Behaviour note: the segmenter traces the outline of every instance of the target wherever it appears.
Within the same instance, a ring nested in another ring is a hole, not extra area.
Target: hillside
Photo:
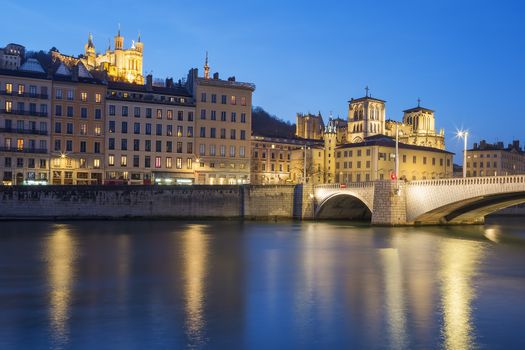
[[[260,107],[255,107],[252,111],[252,129],[254,135],[263,136],[273,137],[292,138],[295,133],[295,125],[285,121],[273,115],[271,115],[262,108]]]

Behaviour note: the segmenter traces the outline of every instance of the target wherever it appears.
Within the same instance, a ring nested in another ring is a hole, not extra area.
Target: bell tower
[[[124,37],[121,36],[120,29],[120,23],[119,25],[118,32],[116,36],[114,38],[114,44],[115,50],[121,50],[123,49]]]
[[[91,33],[89,33],[87,42],[85,45],[85,56],[87,60],[87,64],[89,68],[94,68],[96,64],[96,60],[95,47],[93,41],[93,37]]]
[[[348,142],[353,143],[363,142],[366,137],[385,133],[385,101],[372,97],[369,93],[369,87],[364,88],[366,92],[365,96],[357,99],[352,98],[349,102],[348,117]]]

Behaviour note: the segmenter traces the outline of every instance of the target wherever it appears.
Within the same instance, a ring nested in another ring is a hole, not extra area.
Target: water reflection
[[[185,284],[185,310],[186,316],[185,323],[187,335],[192,346],[202,346],[206,341],[206,336],[205,332],[206,322],[204,315],[205,291],[207,274],[208,252],[208,243],[207,238],[204,232],[206,225],[193,224],[188,226],[183,235],[183,253]]]
[[[68,322],[70,312],[72,288],[74,276],[75,240],[67,225],[54,225],[54,231],[47,240],[45,250],[47,264],[48,282],[50,288],[49,297],[50,301],[49,306],[49,314],[52,331],[52,335],[57,348],[62,348],[67,344],[69,336]]]
[[[394,248],[379,249],[381,261],[383,265],[385,290],[385,304],[387,316],[387,321],[390,340],[390,348],[395,349],[405,349],[407,346],[407,338],[405,308],[405,303],[403,290],[402,271],[399,257],[398,250]]]
[[[472,281],[477,272],[478,266],[483,254],[483,246],[478,242],[458,240],[444,240],[441,245],[440,253],[441,269],[441,294],[444,322],[442,332],[444,339],[444,346],[448,349],[467,349],[476,347],[475,330],[472,314],[472,303],[475,297],[475,289]]]

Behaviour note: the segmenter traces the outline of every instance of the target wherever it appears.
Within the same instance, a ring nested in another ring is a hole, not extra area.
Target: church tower
[[[209,79],[210,68],[208,64],[208,53],[206,50],[206,55],[204,69],[204,77],[205,79]]]
[[[88,68],[90,68],[91,69],[95,67],[96,63],[96,58],[95,47],[93,42],[93,38],[91,33],[90,34],[89,32],[88,41],[85,45],[85,55],[87,62],[86,61]]]
[[[144,45],[142,41],[141,40],[140,31],[138,34],[138,38],[136,43],[135,44],[136,50],[142,54],[143,52]]]
[[[115,50],[121,50],[123,49],[124,37],[121,36],[120,29],[120,24],[119,26],[118,32],[117,34],[114,38],[114,46]]]
[[[324,159],[325,163],[324,166],[325,172],[325,180],[327,183],[331,183],[335,182],[336,176],[336,172],[335,165],[336,161],[335,156],[335,149],[337,145],[337,125],[330,115],[328,123],[325,128],[323,135],[324,143],[324,149],[325,155]]]
[[[386,101],[374,98],[370,95],[368,87],[365,88],[366,93],[365,96],[357,99],[352,98],[349,102],[348,117],[348,142],[353,143],[363,142],[367,137],[385,133],[385,102]]]

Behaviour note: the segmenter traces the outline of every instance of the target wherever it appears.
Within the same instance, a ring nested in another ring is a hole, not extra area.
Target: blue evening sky
[[[296,112],[320,112],[327,117],[331,110],[335,116],[347,117],[347,102],[350,97],[361,97],[367,84],[373,96],[387,101],[387,119],[401,119],[402,110],[415,106],[418,97],[422,98],[422,106],[436,110],[437,128],[445,128],[447,148],[457,153],[456,162],[460,163],[461,142],[453,138],[455,130],[463,126],[471,131],[470,143],[484,139],[508,143],[514,138],[525,141],[525,113],[522,103],[525,79],[525,1],[448,0],[302,1],[249,0],[223,1],[103,1],[76,2],[63,1],[3,0],[0,46],[12,42],[23,44],[29,49],[48,49],[54,46],[66,54],[81,54],[89,32],[93,33],[97,51],[103,51],[115,34],[119,23],[128,48],[140,29],[145,46],[144,69],[158,78],[182,78],[192,66],[202,68],[206,49],[209,53],[211,72],[219,71],[223,78],[234,75],[240,80],[257,84],[253,103],[286,120],[294,121]]]

